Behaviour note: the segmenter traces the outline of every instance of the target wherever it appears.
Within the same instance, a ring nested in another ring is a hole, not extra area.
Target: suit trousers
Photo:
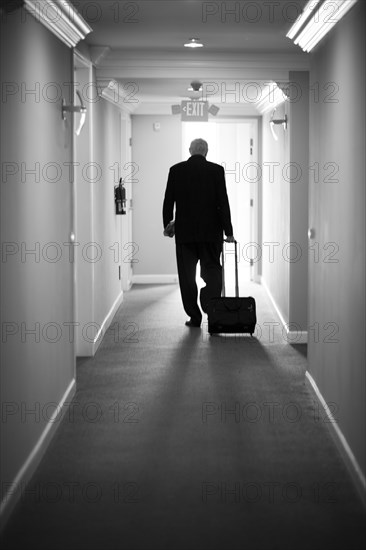
[[[220,261],[223,243],[219,242],[204,242],[176,243],[176,254],[179,282],[184,310],[191,319],[195,322],[200,323],[202,319],[202,314],[197,302],[198,292],[196,281],[196,270],[198,261],[200,261],[200,276],[207,285],[200,290],[200,302],[202,310],[206,312],[207,304],[211,297],[221,296],[222,282],[222,267]]]

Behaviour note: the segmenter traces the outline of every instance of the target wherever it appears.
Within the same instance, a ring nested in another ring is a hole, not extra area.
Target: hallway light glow
[[[325,0],[318,9],[314,12],[314,2],[309,2],[306,6],[302,15],[295,23],[287,35],[289,38],[293,38],[299,31],[302,25],[300,21],[303,15],[302,23],[307,22],[293,42],[298,45],[306,52],[310,52],[320,41],[336,24],[355,4],[359,0]],[[311,16],[309,20],[309,8],[311,11]]]
[[[263,93],[261,94],[261,98],[256,104],[256,108],[263,114],[275,108],[282,103],[288,99],[288,98],[282,89],[278,85],[276,82],[270,82],[263,87]]]
[[[203,47],[203,45],[200,41],[199,38],[190,38],[188,42],[184,44],[184,47],[195,48]]]

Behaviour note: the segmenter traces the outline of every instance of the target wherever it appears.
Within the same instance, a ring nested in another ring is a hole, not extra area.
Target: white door
[[[234,235],[238,243],[238,260],[239,294],[244,295],[246,282],[255,278],[254,273],[255,263],[251,261],[255,255],[255,248],[251,244],[257,237],[257,191],[258,187],[257,152],[257,119],[223,119],[206,122],[190,122],[182,123],[183,133],[183,160],[189,157],[189,143],[196,138],[201,138],[207,140],[209,148],[207,160],[222,165],[225,170],[226,183],[230,206]],[[226,286],[228,295],[233,295],[235,289],[234,280],[234,245],[225,243]]]

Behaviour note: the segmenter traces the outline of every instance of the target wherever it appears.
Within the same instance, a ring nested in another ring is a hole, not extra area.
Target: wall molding
[[[68,0],[47,0],[47,2],[41,2],[38,0],[24,0],[24,8],[31,14],[43,25],[47,28],[63,42],[69,47],[74,47],[89,34],[93,30]]]
[[[177,50],[168,52],[155,50],[144,52],[114,48],[102,59],[99,67],[102,75],[117,78],[193,78],[208,79],[217,78],[221,83],[223,79],[233,78],[237,79],[239,74],[245,74],[245,78],[249,81],[257,79],[267,81],[271,80],[287,81],[290,70],[309,70],[310,66],[309,56],[301,52],[294,54],[261,53],[221,52],[196,52],[194,63],[186,53]]]
[[[149,274],[147,275],[133,275],[132,280],[132,284],[178,284],[178,274]]]
[[[121,290],[104,319],[93,341],[91,348],[91,355],[94,356],[102,341],[106,331],[107,331],[119,307],[123,301],[123,291]]]
[[[284,318],[281,311],[278,306],[264,278],[261,276],[261,283],[267,294],[280,320],[283,329],[286,333],[286,337],[287,343],[292,344],[298,344],[307,343],[308,339],[308,331],[291,330],[291,325],[294,323],[287,323]]]
[[[354,482],[365,507],[366,507],[366,479],[364,474],[343,433],[328,406],[320,390],[310,372],[306,370],[306,377],[318,401],[324,410],[326,417],[330,420],[327,423],[336,445],[344,460]]]
[[[57,407],[47,423],[37,442],[31,451],[16,475],[15,479],[10,482],[11,486],[6,492],[0,506],[0,514],[2,521],[2,530],[15,506],[20,499],[23,491],[30,481],[45,453],[52,439],[61,423],[62,419],[65,415],[69,404],[72,400],[75,394],[76,388],[76,380],[73,378],[57,406]]]

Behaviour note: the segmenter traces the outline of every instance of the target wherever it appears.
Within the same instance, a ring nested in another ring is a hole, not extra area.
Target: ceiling
[[[309,57],[285,35],[306,4],[306,0],[247,1],[155,0],[70,0],[93,30],[84,41],[89,45],[97,70],[98,79],[115,80],[127,89],[128,83],[133,83],[137,91],[138,103],[131,108],[136,113],[170,112],[170,104],[189,98],[188,86],[192,80],[200,80],[209,94],[209,101],[218,105],[223,113],[240,112],[245,115],[258,113],[255,107],[256,90],[269,81],[287,81],[289,70],[306,70],[309,66]],[[192,49],[182,47],[192,37],[198,38],[205,44],[203,48]]]

